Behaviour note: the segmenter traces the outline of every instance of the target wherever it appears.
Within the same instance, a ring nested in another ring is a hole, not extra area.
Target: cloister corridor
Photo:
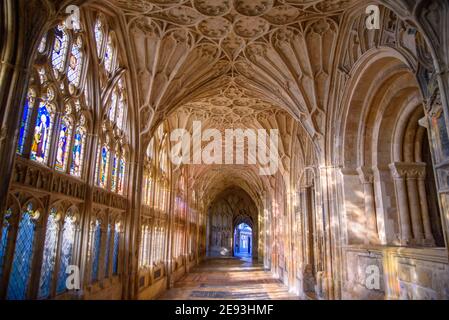
[[[324,300],[449,300],[449,0],[0,0],[0,300],[113,300],[147,301],[160,299],[213,300],[279,299]]]
[[[300,298],[293,294],[288,292],[288,287],[279,280],[275,278],[269,270],[265,269],[262,264],[255,262],[250,258],[210,258],[205,260],[198,266],[193,269],[190,273],[185,275],[176,282],[173,287],[160,296],[159,299],[166,300],[269,300],[273,299],[280,300],[295,300]]]

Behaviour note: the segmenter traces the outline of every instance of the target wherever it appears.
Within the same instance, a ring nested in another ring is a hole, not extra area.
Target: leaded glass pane
[[[59,171],[65,171],[67,166],[67,161],[71,135],[72,131],[72,127],[71,120],[65,116],[61,122],[59,133],[55,168]]]
[[[66,283],[67,275],[66,271],[71,262],[73,253],[73,249],[75,238],[75,218],[69,214],[65,219],[64,222],[60,256],[60,262],[58,274],[57,291],[58,294],[64,292],[66,289]]]
[[[3,265],[8,243],[8,237],[10,228],[9,219],[10,218],[12,214],[12,210],[8,209],[5,214],[0,236],[0,279],[2,278],[3,272]]]
[[[39,288],[39,298],[48,298],[51,292],[51,287],[55,265],[57,244],[58,240],[59,228],[56,209],[52,209],[48,218],[47,225],[42,264],[40,281]]]
[[[47,34],[45,34],[42,38],[39,45],[38,50],[38,52],[42,54],[45,51],[47,42]]]
[[[115,122],[116,109],[117,105],[117,94],[116,90],[114,90],[111,95],[110,105],[109,108],[108,115],[109,119],[111,122]]]
[[[98,280],[99,263],[101,247],[101,226],[99,221],[97,219],[96,224],[94,230],[93,238],[92,257],[92,277],[91,275],[92,282]]]
[[[82,38],[78,35],[76,42],[73,44],[69,60],[69,67],[67,75],[70,83],[76,87],[78,87],[80,83],[81,74],[83,62],[82,43]]]
[[[106,188],[107,184],[107,178],[109,166],[109,152],[108,147],[104,146],[101,148],[99,169],[98,176],[98,185],[103,188]]]
[[[124,182],[125,170],[126,162],[125,164],[125,159],[122,157],[119,162],[118,177],[118,188],[117,192],[121,194],[123,194],[124,188]]]
[[[52,63],[56,76],[60,73],[64,71],[64,66],[67,58],[68,44],[68,36],[64,24],[59,24],[55,29],[55,40],[53,48],[52,57]]]
[[[53,115],[50,106],[44,102],[42,102],[39,107],[36,122],[31,150],[30,158],[35,161],[42,163],[46,163],[48,158],[49,149],[51,138],[51,133],[53,122]]]
[[[114,48],[112,38],[113,37],[109,36],[105,54],[104,57],[104,62],[105,68],[108,73],[110,73],[112,72],[114,56]]]
[[[114,234],[113,255],[113,273],[114,275],[118,274],[118,263],[119,251],[120,235],[118,227],[116,226]]]
[[[25,145],[26,136],[28,135],[29,128],[29,124],[33,107],[34,105],[34,97],[32,93],[30,91],[24,105],[23,110],[20,126],[19,137],[17,151],[18,154],[23,154],[24,149]]]
[[[72,159],[70,171],[71,175],[78,176],[76,177],[81,177],[82,171],[82,167],[85,147],[84,146],[86,138],[86,130],[82,127],[78,127],[75,132],[74,139],[74,145],[72,149]]]
[[[27,296],[27,291],[31,268],[35,230],[35,225],[32,218],[34,215],[33,206],[30,204],[25,212],[23,212],[20,222],[16,241],[14,255],[11,272],[9,280],[7,295],[7,300],[24,300]]]
[[[100,58],[101,52],[104,36],[104,34],[103,27],[101,19],[98,19],[96,22],[94,29],[96,43],[97,53]]]
[[[106,242],[105,255],[104,261],[105,267],[105,277],[108,277],[109,273],[109,254],[110,250],[111,234],[111,225],[108,225]]]
[[[117,156],[115,153],[113,157],[112,169],[111,186],[111,191],[115,192],[117,187],[117,179],[118,161]]]

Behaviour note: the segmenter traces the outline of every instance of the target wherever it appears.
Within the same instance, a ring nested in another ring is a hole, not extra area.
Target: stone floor
[[[280,281],[272,277],[271,273],[265,270],[262,265],[253,263],[250,258],[209,258],[178,281],[173,288],[165,292],[159,299],[164,300],[211,300],[216,299],[220,300],[224,299],[229,300],[264,300],[299,299],[298,297],[288,292],[287,287]]]

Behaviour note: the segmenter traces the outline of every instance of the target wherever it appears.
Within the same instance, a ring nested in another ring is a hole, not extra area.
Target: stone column
[[[426,163],[410,163],[412,164],[407,164],[408,168],[407,173],[407,185],[409,197],[409,203],[411,215],[414,238],[417,244],[423,244],[424,236],[423,224],[423,220],[421,214],[421,203],[420,196],[418,190],[418,176],[425,176],[425,171]]]
[[[402,245],[408,245],[412,238],[411,224],[410,217],[407,195],[406,176],[406,170],[402,167],[400,163],[394,163],[389,165],[395,184],[396,195],[398,206],[399,214],[400,222],[399,220],[400,234],[400,241]]]
[[[375,244],[379,244],[379,238],[377,225],[377,221],[375,201],[374,184],[373,186],[374,178],[373,172],[371,168],[364,167],[360,167],[356,170],[358,171],[360,180],[363,185],[364,189],[365,212],[366,224],[366,230],[368,234],[368,238],[369,242]]]
[[[426,191],[425,186],[425,182],[426,172],[424,167],[423,172],[419,175],[417,180],[418,186],[418,190],[421,208],[421,212],[424,229],[424,233],[425,239],[428,244],[433,246],[435,243],[431,228],[428,207]]]

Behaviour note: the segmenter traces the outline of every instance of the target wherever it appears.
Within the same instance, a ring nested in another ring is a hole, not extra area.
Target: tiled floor
[[[274,279],[269,271],[264,270],[263,266],[252,262],[250,258],[211,258],[206,260],[199,266],[195,268],[188,274],[179,280],[172,289],[168,290],[160,299],[165,300],[206,300],[210,299],[249,300],[255,299],[259,300],[280,299],[298,299],[298,297],[289,293],[286,286],[276,279]]]

